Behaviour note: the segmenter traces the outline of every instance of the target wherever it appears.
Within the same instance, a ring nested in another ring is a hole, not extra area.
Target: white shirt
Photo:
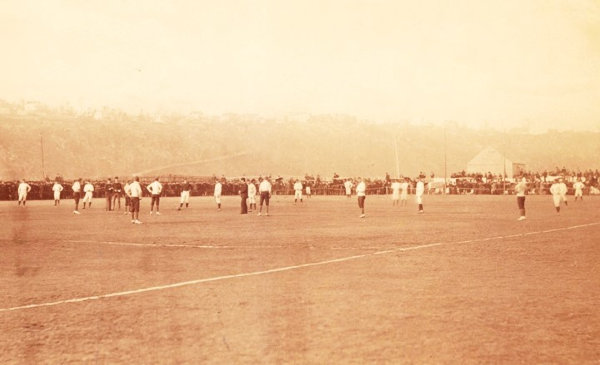
[[[81,190],[81,185],[79,181],[75,181],[72,186],[73,193],[74,192],[80,192]]]
[[[560,192],[562,195],[566,194],[568,190],[566,184],[563,182],[558,184],[560,189]]]
[[[580,181],[573,183],[573,188],[577,190],[582,190],[584,186],[584,184]]]
[[[52,186],[52,191],[56,192],[60,192],[63,191],[63,187],[62,185],[58,183],[54,183],[53,188]]]
[[[360,181],[362,182],[359,182],[356,188],[357,196],[365,196],[366,194],[366,185],[364,181]]]
[[[86,183],[84,187],[84,192],[93,192],[94,190],[94,188],[92,184],[90,183]]]
[[[294,185],[294,190],[297,191],[302,191],[302,183],[300,182],[296,182]]]
[[[416,185],[416,195],[423,195],[424,193],[425,187],[423,182],[422,181],[418,181]]]
[[[23,182],[19,184],[18,188],[18,192],[19,194],[28,193],[31,189],[30,185],[25,182]]]
[[[401,184],[401,189],[403,193],[406,193],[408,189],[408,182],[404,182],[402,183]]]
[[[141,186],[138,181],[135,181],[130,184],[125,186],[125,191],[130,197],[135,198],[133,197],[141,198],[142,194],[142,190]]]
[[[215,185],[214,190],[214,196],[221,196],[222,192],[222,184],[219,182],[218,181]]]
[[[349,194],[353,185],[351,181],[347,180],[344,184],[346,191],[347,194]]]
[[[256,187],[253,183],[249,183],[248,186],[248,195],[251,196],[255,196],[256,194]]]
[[[162,184],[158,181],[153,181],[152,183],[147,186],[147,190],[153,195],[160,195],[162,191]]]
[[[259,192],[267,192],[271,193],[272,186],[271,185],[269,181],[265,179],[265,180],[262,181],[259,186]]]
[[[393,182],[391,185],[391,189],[395,192],[393,193],[398,193],[400,191],[401,187],[401,183],[397,182]]]

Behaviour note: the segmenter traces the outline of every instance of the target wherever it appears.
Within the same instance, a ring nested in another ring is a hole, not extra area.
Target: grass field
[[[314,197],[295,207],[292,197],[273,197],[270,216],[240,215],[238,197],[225,197],[223,210],[217,211],[212,199],[193,197],[190,209],[178,212],[176,198],[161,200],[161,216],[149,216],[149,198],[142,201],[141,225],[131,224],[129,216],[105,210],[101,198],[79,216],[73,216],[71,200],[56,208],[50,202],[35,201],[20,209],[15,202],[1,202],[0,311],[0,363],[318,363],[600,363],[600,197],[586,197],[584,202],[572,202],[556,215],[549,196],[527,197],[528,219],[519,222],[515,196],[425,196],[425,214],[418,215],[411,196],[407,207],[392,207],[389,197],[367,197],[365,219],[360,219],[355,197]]]

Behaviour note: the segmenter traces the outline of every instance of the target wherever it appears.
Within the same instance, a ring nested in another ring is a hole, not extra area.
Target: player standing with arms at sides
[[[27,198],[27,194],[31,191],[31,186],[23,179],[22,179],[18,187],[18,206],[20,206],[22,201],[24,207],[25,207]]]
[[[353,183],[349,180],[351,179],[347,179],[344,183],[345,193],[348,199],[349,198],[351,197],[351,193],[353,185]]]
[[[150,215],[154,214],[153,213],[154,206],[156,203],[156,215],[160,215],[159,209],[160,197],[163,188],[161,182],[160,184],[159,179],[160,178],[156,177],[153,182],[146,187],[147,191],[151,194],[151,208]]]
[[[82,191],[81,182],[81,178],[77,179],[79,180],[74,181],[73,186],[72,184],[73,197],[75,205],[75,208],[73,212],[75,214],[80,214],[79,210],[78,212],[79,201],[81,197],[81,189]]]
[[[401,197],[400,195],[401,202],[401,206],[406,206],[407,204],[407,197],[409,185],[408,180],[408,178],[405,178],[401,184]]]
[[[562,195],[561,188],[559,180],[554,180],[550,188],[550,192],[552,195],[553,203],[555,207],[556,212],[560,214],[560,206]]]
[[[214,195],[215,201],[217,205],[217,210],[221,210],[221,203],[222,187],[222,183],[218,180],[216,180],[214,190]]]
[[[575,188],[574,197],[575,195],[574,199],[576,202],[578,198],[581,200],[583,200],[583,189],[585,185],[584,184],[581,180],[581,178],[577,178],[577,180],[573,185],[574,190]]]
[[[249,211],[256,210],[256,195],[257,189],[255,183],[255,179],[252,179],[248,184],[248,197]]]
[[[132,219],[131,222],[135,224],[140,224],[143,222],[139,221],[140,202],[142,195],[142,190],[141,186],[139,182],[139,177],[135,176],[132,183],[127,185],[125,191],[126,195],[130,198],[131,204],[131,215]]]
[[[192,185],[186,180],[185,179],[182,185],[182,190],[180,196],[180,205],[178,209],[180,211],[182,208],[184,203],[186,204],[186,208],[190,207],[189,206],[190,192],[191,194]]]
[[[366,197],[366,184],[362,178],[358,177],[358,183],[356,187],[356,189],[358,200],[358,205],[361,210],[361,213],[360,218],[364,218],[365,216],[365,212],[364,208]]]
[[[108,178],[108,179],[105,185],[105,193],[106,203],[105,210],[107,211],[111,211],[112,209],[112,203],[113,189],[114,191],[113,184],[111,178]]]
[[[559,183],[561,198],[564,202],[567,207],[568,204],[567,199],[567,195],[568,189],[564,181],[564,178],[560,178],[559,181]]]
[[[269,201],[271,196],[272,188],[271,183],[269,182],[267,177],[263,178],[265,179],[259,178],[260,184],[259,183],[260,205],[260,209],[258,215],[260,216],[262,213],[263,203],[265,203],[266,207],[266,216],[270,215],[269,214]]]
[[[131,182],[132,182],[131,179],[128,179],[123,189],[124,194],[125,198],[125,210],[124,215],[127,215],[130,211],[131,204],[131,200],[130,196],[126,193],[129,189]]]
[[[302,183],[297,179],[294,184],[295,197],[294,202],[296,204],[298,200],[299,199],[302,204],[303,202],[302,192],[303,188]]]
[[[397,179],[393,181],[391,185],[392,193],[392,200],[393,206],[399,204],[400,195],[401,185],[401,184]]]
[[[94,189],[94,187],[89,180],[86,180],[86,184],[84,186],[83,190],[85,194],[83,200],[83,208],[84,210],[87,202],[89,204],[89,208],[91,208],[92,201]]]
[[[307,182],[307,186],[306,184],[305,190],[307,198],[310,198],[311,196],[311,187]]]
[[[525,220],[526,218],[525,201],[525,195],[527,188],[527,181],[525,177],[523,177],[519,183],[515,186],[515,190],[517,198],[518,207],[520,212],[520,216],[517,220]]]
[[[246,179],[242,177],[241,180],[241,187],[239,191],[240,196],[241,200],[241,214],[247,214],[248,212],[247,200],[248,198],[248,186],[246,182]]]
[[[61,193],[63,190],[63,186],[56,180],[53,185],[52,189],[54,197],[54,206],[56,206],[60,205],[60,197]]]
[[[416,201],[418,205],[418,213],[420,214],[424,213],[423,206],[423,200],[422,198],[425,191],[425,187],[422,176],[421,178],[420,176],[417,183],[415,191]]]
[[[114,178],[113,189],[113,196],[112,209],[115,210],[118,202],[118,209],[120,212],[120,206],[121,202],[120,202],[122,194],[123,189],[122,185],[119,181],[119,180],[118,176]]]

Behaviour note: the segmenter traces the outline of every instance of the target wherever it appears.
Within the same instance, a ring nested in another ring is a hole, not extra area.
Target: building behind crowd
[[[483,174],[490,173],[501,176],[505,174],[508,177],[520,176],[525,170],[525,164],[513,161],[492,147],[487,147],[478,154],[471,160],[467,164],[466,173],[473,174],[479,173]]]

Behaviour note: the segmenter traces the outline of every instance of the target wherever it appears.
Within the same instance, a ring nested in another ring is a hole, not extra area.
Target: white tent
[[[496,175],[503,175],[505,172],[507,177],[513,177],[519,175],[524,169],[524,164],[514,162],[492,147],[488,147],[483,150],[470,161],[467,164],[466,173],[480,173],[484,174],[490,172]]]

